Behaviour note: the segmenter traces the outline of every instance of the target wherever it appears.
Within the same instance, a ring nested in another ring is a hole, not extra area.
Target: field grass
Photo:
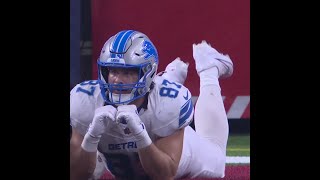
[[[227,147],[227,156],[250,156],[250,135],[246,135],[248,134],[244,135],[229,135]]]

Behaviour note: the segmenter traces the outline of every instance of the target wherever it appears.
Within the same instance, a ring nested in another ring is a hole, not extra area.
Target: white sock
[[[221,90],[220,86],[215,85],[211,84],[212,85],[206,85],[201,88],[200,92],[195,108],[194,120],[196,133],[202,137],[208,140],[214,144],[218,144],[221,148],[224,153],[226,148],[229,130],[228,121],[221,94]]]
[[[215,85],[219,87],[220,88],[218,77],[219,78],[218,72],[219,74],[217,67],[213,67],[211,68],[210,68],[199,73],[200,81],[200,88],[201,90],[204,86],[211,85]]]
[[[195,122],[195,128],[197,133],[202,137],[206,139],[215,144],[217,144],[221,147],[224,152],[226,147],[228,136],[228,122],[226,112],[224,108],[223,100],[221,94],[221,88],[219,84],[219,76],[217,67],[213,67],[199,73],[200,81],[200,92],[195,108],[195,116],[194,114]]]

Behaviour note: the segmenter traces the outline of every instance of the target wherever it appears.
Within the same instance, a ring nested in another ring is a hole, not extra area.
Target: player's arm
[[[71,179],[78,180],[85,179],[87,180],[93,173],[96,166],[96,158],[97,148],[101,137],[104,132],[106,132],[106,129],[109,123],[115,119],[116,109],[110,105],[106,105],[108,106],[103,106],[96,109],[94,115],[92,122],[89,126],[88,130],[83,138],[74,128],[72,136],[70,143],[70,169]]]
[[[84,150],[81,146],[84,137],[79,133],[78,133],[76,129],[72,129],[72,136],[70,142],[70,180],[88,180],[89,176],[90,178],[91,176],[94,171],[96,164],[96,151],[94,152],[88,152]]]
[[[77,85],[71,90],[70,95],[70,122],[73,128],[72,131],[72,136],[70,142],[70,179],[88,179],[93,174],[96,167],[96,159],[97,147],[101,137],[104,132],[105,132],[109,122],[115,120],[116,109],[111,106],[103,106],[95,109],[95,105],[99,99],[95,99],[100,92],[97,87],[98,87],[98,81],[86,81]]]
[[[161,179],[161,177],[165,177],[165,179],[174,179],[178,168],[182,152],[184,133],[184,127],[188,126],[192,122],[194,110],[191,98],[191,94],[189,90],[180,84],[174,83],[164,79],[162,82],[162,86],[159,93],[161,101],[157,103],[159,104],[154,110],[156,118],[152,123],[151,131],[155,134],[162,138],[158,139],[151,145],[139,151],[141,162],[146,172],[155,179]]]
[[[129,128],[132,134],[135,139],[141,163],[146,173],[153,179],[174,179],[179,163],[182,151],[184,130],[183,130],[188,121],[192,116],[193,112],[192,107],[186,105],[188,111],[180,116],[186,119],[186,121],[181,121],[178,119],[174,118],[170,124],[176,124],[172,125],[163,126],[154,130],[163,138],[159,139],[153,143],[150,138],[147,132],[143,123],[137,113],[136,106],[134,105],[124,105],[118,107],[118,110],[116,120],[118,122]],[[179,126],[179,122],[183,122],[182,126]],[[183,116],[187,113],[188,117]],[[169,118],[166,122],[170,122]],[[179,109],[177,113],[179,116]],[[123,124],[123,119],[125,121]]]
[[[174,179],[180,161],[182,150],[183,145],[184,127],[173,134],[169,136],[159,139],[153,143],[151,145],[141,149],[138,151],[142,166],[148,175],[154,179]]]

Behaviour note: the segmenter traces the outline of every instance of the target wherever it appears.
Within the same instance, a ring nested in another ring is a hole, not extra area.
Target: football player
[[[70,92],[70,116],[72,128],[72,135],[70,143],[70,179],[87,179],[91,177],[96,167],[97,151],[108,169],[116,179],[163,179],[224,177],[226,157],[226,148],[228,136],[228,122],[221,95],[221,91],[218,79],[231,76],[233,72],[233,64],[228,55],[221,54],[204,41],[202,43],[193,45],[193,55],[196,65],[196,69],[200,78],[200,94],[194,111],[190,92],[183,84],[186,78],[188,65],[178,58],[167,66],[166,71],[160,76],[156,75],[159,61],[157,50],[149,38],[143,33],[132,30],[126,30],[118,33],[107,40],[102,48],[98,61],[98,80],[85,81],[75,86]],[[194,118],[196,131],[189,126]]]

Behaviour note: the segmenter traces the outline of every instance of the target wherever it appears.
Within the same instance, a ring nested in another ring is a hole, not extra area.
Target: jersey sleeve
[[[194,113],[194,109],[191,97],[192,97],[191,92],[184,86],[182,84],[171,82],[165,79],[161,78],[159,82],[160,84],[154,93],[152,98],[156,98],[155,104],[152,106],[155,114],[155,118],[152,122],[152,132],[158,136],[161,137],[169,136],[179,129],[183,128],[187,126],[192,122]]]
[[[97,105],[98,96],[100,91],[96,81],[86,81],[84,82],[79,84],[74,87],[70,92],[70,123],[73,128],[77,130],[80,134],[84,136],[89,126],[93,119],[95,110]]]

